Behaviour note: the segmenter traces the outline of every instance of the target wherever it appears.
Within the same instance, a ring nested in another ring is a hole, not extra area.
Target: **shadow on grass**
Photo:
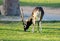
[[[53,40],[49,40],[41,39],[42,40],[34,39],[29,39],[17,40],[7,40],[4,39],[0,41],[51,41]],[[55,41],[54,39],[53,41]]]
[[[49,29],[54,30],[60,30],[60,28],[42,28],[44,29],[48,29],[49,31]]]
[[[15,23],[21,23],[18,21],[0,21],[0,23],[6,24],[10,24],[11,23],[12,24],[13,23],[17,24]]]
[[[60,35],[60,28],[43,28],[44,31],[44,29],[47,30],[42,32],[45,34],[56,34]]]
[[[24,32],[24,30],[12,29],[6,29],[0,28],[0,30],[6,30],[15,31]],[[60,31],[60,28],[43,28],[44,31],[44,29],[47,30],[55,30],[53,31],[58,30]],[[28,30],[28,31],[25,32],[32,32]],[[35,32],[37,32],[36,30]]]
[[[0,40],[1,41],[22,41],[20,40],[7,40],[9,39],[5,40],[7,39],[4,39]]]
[[[18,30],[12,29],[4,29],[0,28],[0,30],[9,30],[7,31],[11,30],[9,31],[16,31],[23,32],[25,31],[21,30],[16,29]]]
[[[24,2],[20,2],[20,5],[23,6],[42,6],[51,7],[60,8],[60,3],[34,3]]]
[[[22,30],[16,29],[18,30],[12,29],[4,29],[0,28],[0,30],[5,30],[10,31],[14,31],[18,32],[16,31],[20,32],[24,32],[26,31]],[[29,28],[26,32],[30,32],[32,31],[29,31]],[[35,30],[35,32],[36,32],[36,31]]]
[[[60,21],[53,20],[51,21],[42,21],[42,23],[59,23]]]
[[[12,23],[10,24],[14,23],[12,24],[20,23],[21,25],[22,21],[0,21],[0,23],[5,24],[9,24]],[[56,20],[52,21],[42,21],[42,23],[57,23],[55,22],[59,23],[60,21],[54,21]],[[36,20],[36,22],[37,22],[37,21]]]

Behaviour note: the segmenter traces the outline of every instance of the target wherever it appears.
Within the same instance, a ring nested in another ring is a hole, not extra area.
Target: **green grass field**
[[[0,22],[0,41],[60,41],[60,22],[53,22],[49,23],[51,22],[46,23],[48,22],[43,22],[42,25],[42,29],[43,27],[42,33],[38,33],[37,30],[37,26],[36,24],[35,31],[33,34],[31,30],[32,28],[32,26],[30,26],[29,30],[26,32],[23,31],[23,29],[22,22]]]
[[[60,7],[60,0],[18,0],[20,1],[20,5],[23,6],[42,6],[53,7]],[[3,0],[0,0],[0,5],[3,4]]]
[[[0,41],[60,41],[60,22],[43,22],[42,25],[42,30],[43,28],[42,33],[38,33],[37,30],[37,25],[36,23],[35,31],[33,34],[31,30],[32,28],[32,26],[30,26],[29,30],[26,32],[23,31],[23,27],[22,22],[4,22],[0,21]],[[60,0],[20,0],[20,5],[23,6],[41,6],[54,7],[60,7]],[[0,5],[4,4],[3,3],[3,2],[4,1],[0,0]]]
[[[28,2],[32,3],[30,2],[35,3],[33,2],[40,3],[60,3],[60,1],[58,0],[21,0],[20,1],[24,2]]]
[[[0,0],[0,5],[4,4],[3,3],[3,2],[4,1]]]
[[[53,7],[60,7],[60,0],[20,0],[20,2],[21,4],[19,5],[24,6],[42,6]]]

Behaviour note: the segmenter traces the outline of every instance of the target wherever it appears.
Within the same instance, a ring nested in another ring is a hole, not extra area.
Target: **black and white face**
[[[27,27],[25,22],[24,27],[24,31],[26,31],[26,27]]]
[[[26,28],[26,24],[24,24],[24,28]]]

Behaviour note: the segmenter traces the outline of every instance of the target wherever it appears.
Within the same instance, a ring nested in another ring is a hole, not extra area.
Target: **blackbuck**
[[[41,22],[44,15],[44,11],[42,7],[38,7],[34,8],[34,10],[32,12],[31,17],[30,15],[29,20],[28,18],[25,22],[24,17],[23,9],[21,9],[21,16],[24,28],[24,32],[25,30],[26,32],[31,25],[32,24],[33,24],[32,31],[33,33],[34,31],[35,26],[36,22],[36,18],[37,19],[38,27],[37,28],[39,32],[42,32]]]

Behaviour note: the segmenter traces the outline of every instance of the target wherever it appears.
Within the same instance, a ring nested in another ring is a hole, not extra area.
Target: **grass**
[[[20,0],[20,5],[23,6],[42,6],[53,7],[60,7],[60,1],[58,0]]]
[[[37,31],[37,27],[36,29],[37,25],[36,23],[35,32],[33,33],[31,32],[32,26],[30,26],[29,30],[26,32],[23,31],[23,29],[22,22],[0,22],[0,41],[60,41],[60,22],[50,22],[52,23],[48,22],[50,23],[44,22],[42,24],[42,29],[43,27],[42,33],[38,33]]]
[[[23,6],[42,6],[53,7],[60,7],[60,0],[18,0],[20,1],[20,5]],[[0,5],[1,5],[3,0],[0,0]]]
[[[3,2],[4,1],[0,0],[0,5],[4,4],[3,3]]]
[[[23,27],[22,22],[0,22],[0,41],[60,41],[60,22],[43,22],[42,25],[42,30],[43,28],[42,33],[38,33],[37,30],[37,23],[36,25],[35,32],[33,34],[31,30],[32,28],[32,26],[30,26],[29,30],[26,32],[23,31]],[[60,7],[60,0],[20,0],[20,5],[23,6],[43,6],[56,7]],[[2,0],[0,0],[0,5],[4,4],[2,2]]]
[[[19,1],[25,2],[36,3],[60,3],[60,0],[21,0]]]

